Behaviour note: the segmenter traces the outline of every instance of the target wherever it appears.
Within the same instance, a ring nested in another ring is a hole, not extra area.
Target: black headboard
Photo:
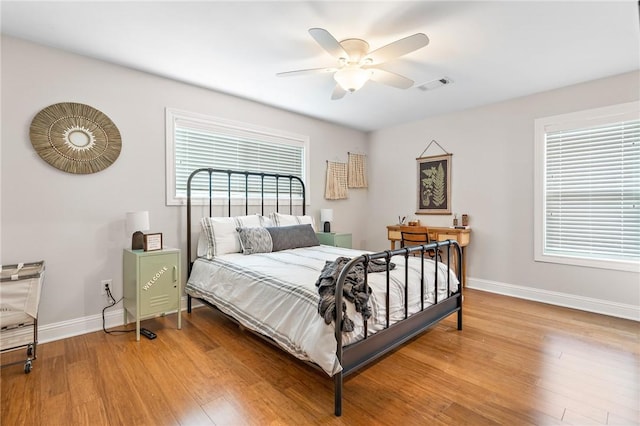
[[[279,195],[280,193],[280,181],[288,181],[287,190],[283,185],[283,193],[289,193],[289,213],[293,215],[293,195],[294,183],[300,187],[302,198],[302,214],[306,214],[306,191],[304,183],[298,176],[259,172],[226,170],[209,168],[201,168],[192,172],[187,181],[187,248],[188,272],[190,275],[192,262],[191,252],[192,248],[191,239],[191,230],[192,182],[194,177],[201,173],[208,173],[208,179],[209,217],[213,214],[213,201],[214,197],[213,182],[216,176],[226,180],[228,207],[228,216],[232,215],[231,211],[232,205],[232,177],[237,176],[244,176],[245,214],[249,214],[249,186],[250,178],[259,178],[261,206],[261,213],[263,216],[265,211],[264,198],[265,179],[273,179],[275,182],[275,211],[279,213],[280,203]],[[258,179],[253,179],[252,182],[256,181]]]

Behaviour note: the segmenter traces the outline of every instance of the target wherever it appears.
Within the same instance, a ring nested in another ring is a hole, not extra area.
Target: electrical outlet
[[[101,295],[106,295],[107,293],[107,287],[111,292],[112,288],[112,280],[110,279],[106,279],[108,280],[102,280],[101,283]]]

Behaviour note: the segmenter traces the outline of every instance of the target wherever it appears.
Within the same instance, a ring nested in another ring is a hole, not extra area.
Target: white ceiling
[[[176,2],[21,2],[1,1],[2,33],[237,96],[366,131],[374,130],[430,116],[468,108],[640,69],[640,34],[637,1],[606,1],[488,2],[482,1],[356,2],[261,2],[180,1]],[[386,69],[412,78],[417,85],[447,76],[454,83],[430,92],[413,88],[401,90],[369,81],[364,88],[337,101],[329,99],[335,83],[330,74],[280,78],[274,75],[279,72],[336,65],[334,61],[307,33],[311,27],[325,28],[337,39],[364,38],[374,49],[417,32],[423,32],[431,39],[428,46],[385,65]]]

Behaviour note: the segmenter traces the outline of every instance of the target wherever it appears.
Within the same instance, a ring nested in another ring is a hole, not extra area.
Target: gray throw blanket
[[[318,308],[319,314],[323,317],[326,324],[329,324],[336,319],[336,311],[335,294],[337,279],[344,266],[352,259],[344,257],[339,257],[334,261],[327,261],[316,283],[320,297]],[[343,297],[354,304],[357,312],[361,313],[365,320],[371,317],[371,308],[368,303],[369,298],[372,288],[368,288],[365,292],[364,279],[364,265],[361,261],[353,267],[348,273],[345,280],[343,288]],[[372,260],[368,262],[367,272],[381,272],[386,271],[386,262],[383,260]],[[343,300],[342,304],[343,320],[342,331],[350,332],[354,330],[354,322],[346,315],[346,304]],[[396,264],[390,263],[389,268],[394,269]]]

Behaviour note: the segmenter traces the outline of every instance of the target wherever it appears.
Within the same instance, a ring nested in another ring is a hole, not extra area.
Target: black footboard
[[[343,288],[347,275],[359,263],[364,263],[365,279],[365,292],[368,281],[367,264],[373,260],[382,259],[386,260],[387,287],[386,314],[386,325],[384,329],[368,336],[367,320],[364,320],[364,339],[343,348],[342,339],[342,324],[344,320],[341,309],[336,308],[336,330],[335,334],[337,343],[336,352],[343,369],[334,376],[335,396],[335,415],[340,417],[342,410],[343,377],[370,363],[424,331],[441,320],[454,313],[458,313],[457,324],[458,330],[462,330],[462,319],[461,248],[455,240],[446,241],[359,256],[351,260],[340,273],[336,286],[335,299],[336,307],[342,307]],[[420,283],[409,283],[408,267],[405,267],[405,318],[392,324],[389,317],[389,275],[391,260],[394,256],[403,256],[406,264],[411,255],[419,255],[421,259],[421,270]],[[437,276],[439,259],[436,255],[434,303],[425,307],[425,282],[424,267],[425,253],[433,249],[446,252],[445,259],[450,270],[454,263],[459,283],[455,291],[451,292],[450,274],[447,274],[446,293],[449,297],[438,302],[438,281]],[[421,299],[421,310],[409,316],[408,294],[410,285],[420,285]],[[454,253],[450,252],[453,246]]]

